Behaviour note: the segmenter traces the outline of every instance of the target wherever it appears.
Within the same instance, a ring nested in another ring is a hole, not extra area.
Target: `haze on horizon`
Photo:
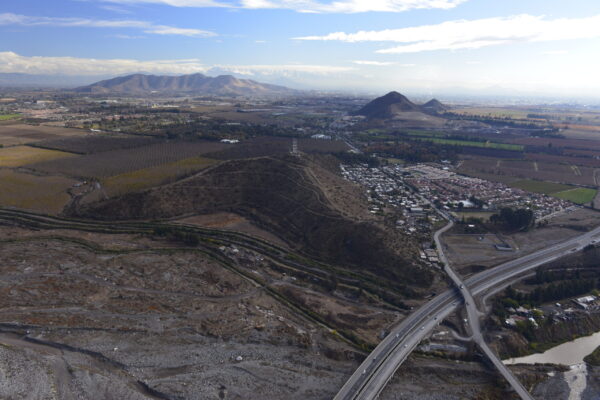
[[[576,0],[568,3],[558,0],[507,0],[500,2],[480,0],[343,0],[332,2],[304,0],[57,0],[51,3],[40,0],[23,0],[19,2],[5,2],[0,9],[0,73],[20,73],[93,79],[139,72],[158,74],[184,74],[200,72],[210,75],[227,74],[304,89],[376,91],[397,90],[428,93],[466,92],[484,94],[549,95],[599,99],[600,86],[600,8],[595,0]]]

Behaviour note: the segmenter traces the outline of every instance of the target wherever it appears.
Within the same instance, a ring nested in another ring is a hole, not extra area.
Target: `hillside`
[[[79,93],[103,94],[118,93],[136,94],[157,93],[191,93],[199,95],[244,96],[277,95],[292,94],[296,91],[285,87],[261,83],[252,80],[238,79],[230,75],[223,75],[215,77],[210,77],[199,73],[190,75],[172,76],[162,76],[137,74],[113,78],[75,89]]]
[[[219,212],[232,212],[243,216],[258,226],[276,235],[290,246],[311,256],[342,266],[351,266],[368,271],[401,286],[407,285],[430,286],[432,277],[431,273],[420,268],[393,250],[384,231],[372,223],[353,221],[343,216],[333,206],[312,179],[308,170],[307,161],[288,156],[227,161],[206,173],[165,186],[130,194],[83,206],[69,212],[80,217],[111,220],[154,219],[171,218],[193,214],[207,214]]]
[[[389,119],[395,117],[399,112],[420,111],[419,106],[415,104],[403,95],[397,92],[393,91],[370,102],[355,113],[357,115],[361,115],[365,116],[369,119]]]
[[[448,108],[437,100],[433,99],[422,105],[418,105],[409,100],[407,97],[395,91],[393,91],[383,96],[376,98],[354,113],[354,115],[361,115],[366,117],[370,120],[379,119],[394,119],[408,116],[407,113],[417,113],[436,114],[444,111]],[[414,119],[415,115],[409,116],[409,119]]]
[[[449,110],[449,107],[445,105],[438,100],[436,99],[432,99],[420,107],[426,112],[437,113],[441,113],[446,111]]]

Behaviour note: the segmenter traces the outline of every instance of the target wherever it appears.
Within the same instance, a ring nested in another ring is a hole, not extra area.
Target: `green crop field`
[[[445,135],[444,133],[435,131],[431,131],[413,130],[408,130],[406,133],[410,136],[432,137],[441,137]]]
[[[576,188],[551,194],[552,196],[573,202],[579,204],[583,204],[591,202],[595,197],[598,191],[594,189],[584,188]]]
[[[510,183],[511,187],[519,188],[528,191],[537,193],[548,194],[570,190],[576,188],[573,186],[567,185],[550,182],[531,180],[520,180]]]
[[[22,115],[18,114],[0,114],[0,121],[3,121],[15,119],[19,118]]]
[[[415,137],[416,140],[428,141],[439,144],[472,147],[490,148],[497,149],[517,151],[522,151],[525,147],[521,145],[511,144],[491,142],[483,142],[473,141],[459,140],[438,138],[426,137]]]

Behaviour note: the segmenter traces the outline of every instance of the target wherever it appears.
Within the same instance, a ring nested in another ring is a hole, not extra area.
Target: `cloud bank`
[[[299,73],[315,75],[326,75],[352,71],[353,67],[347,67],[320,65],[301,65],[293,64],[271,65],[207,65],[196,59],[162,60],[143,61],[132,59],[97,59],[70,57],[44,57],[40,56],[28,57],[11,52],[0,52],[0,73],[22,73],[44,75],[87,75],[91,76],[108,75],[121,75],[130,73],[143,72],[157,74],[180,74],[205,73],[211,70],[217,70],[221,73],[232,73],[250,76],[257,75],[267,76],[272,75],[284,76]]]
[[[305,13],[351,13],[374,12],[401,12],[416,9],[451,9],[469,0],[341,0],[325,2],[310,0],[241,0],[237,2],[224,2],[209,0],[103,0],[113,3],[126,5],[141,4],[159,4],[177,7],[221,7],[251,9],[282,9]]]
[[[12,25],[32,27],[40,26],[63,27],[113,28],[120,28],[137,29],[147,34],[168,35],[176,35],[192,37],[209,37],[216,36],[216,33],[204,30],[187,28],[182,28],[164,25],[157,25],[149,22],[136,20],[102,20],[83,18],[65,18],[47,17],[29,16],[10,13],[2,13],[0,16],[0,25]]]
[[[298,40],[313,41],[338,41],[351,43],[362,42],[388,42],[403,43],[399,46],[377,50],[376,53],[389,54],[416,53],[425,51],[446,50],[472,49],[517,42],[537,42],[594,38],[600,37],[600,15],[581,18],[565,18],[550,20],[546,19],[542,16],[533,16],[525,14],[503,18],[499,17],[474,20],[458,20],[432,25],[374,31],[359,31],[355,33],[336,32],[321,36],[309,36],[294,38]]]

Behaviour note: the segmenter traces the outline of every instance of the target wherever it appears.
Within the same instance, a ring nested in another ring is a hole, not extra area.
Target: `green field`
[[[459,140],[438,138],[426,137],[413,137],[417,140],[428,141],[438,144],[459,146],[474,147],[489,148],[505,150],[521,151],[525,148],[521,145],[501,143],[491,142],[483,142],[473,141]]]
[[[583,204],[591,202],[595,197],[597,193],[597,189],[581,188],[577,188],[554,193],[553,192],[552,196],[579,204]]]
[[[18,118],[22,115],[18,114],[0,114],[0,121],[2,121],[14,119]]]
[[[546,194],[551,194],[564,191],[570,190],[576,188],[572,186],[550,182],[532,180],[521,180],[509,183],[511,187],[519,188],[527,191],[532,192]]]
[[[387,161],[392,164],[405,164],[405,161],[401,159],[395,158],[386,158]]]
[[[406,133],[410,136],[431,137],[443,137],[445,134],[441,132],[433,131],[412,130],[408,130]]]

